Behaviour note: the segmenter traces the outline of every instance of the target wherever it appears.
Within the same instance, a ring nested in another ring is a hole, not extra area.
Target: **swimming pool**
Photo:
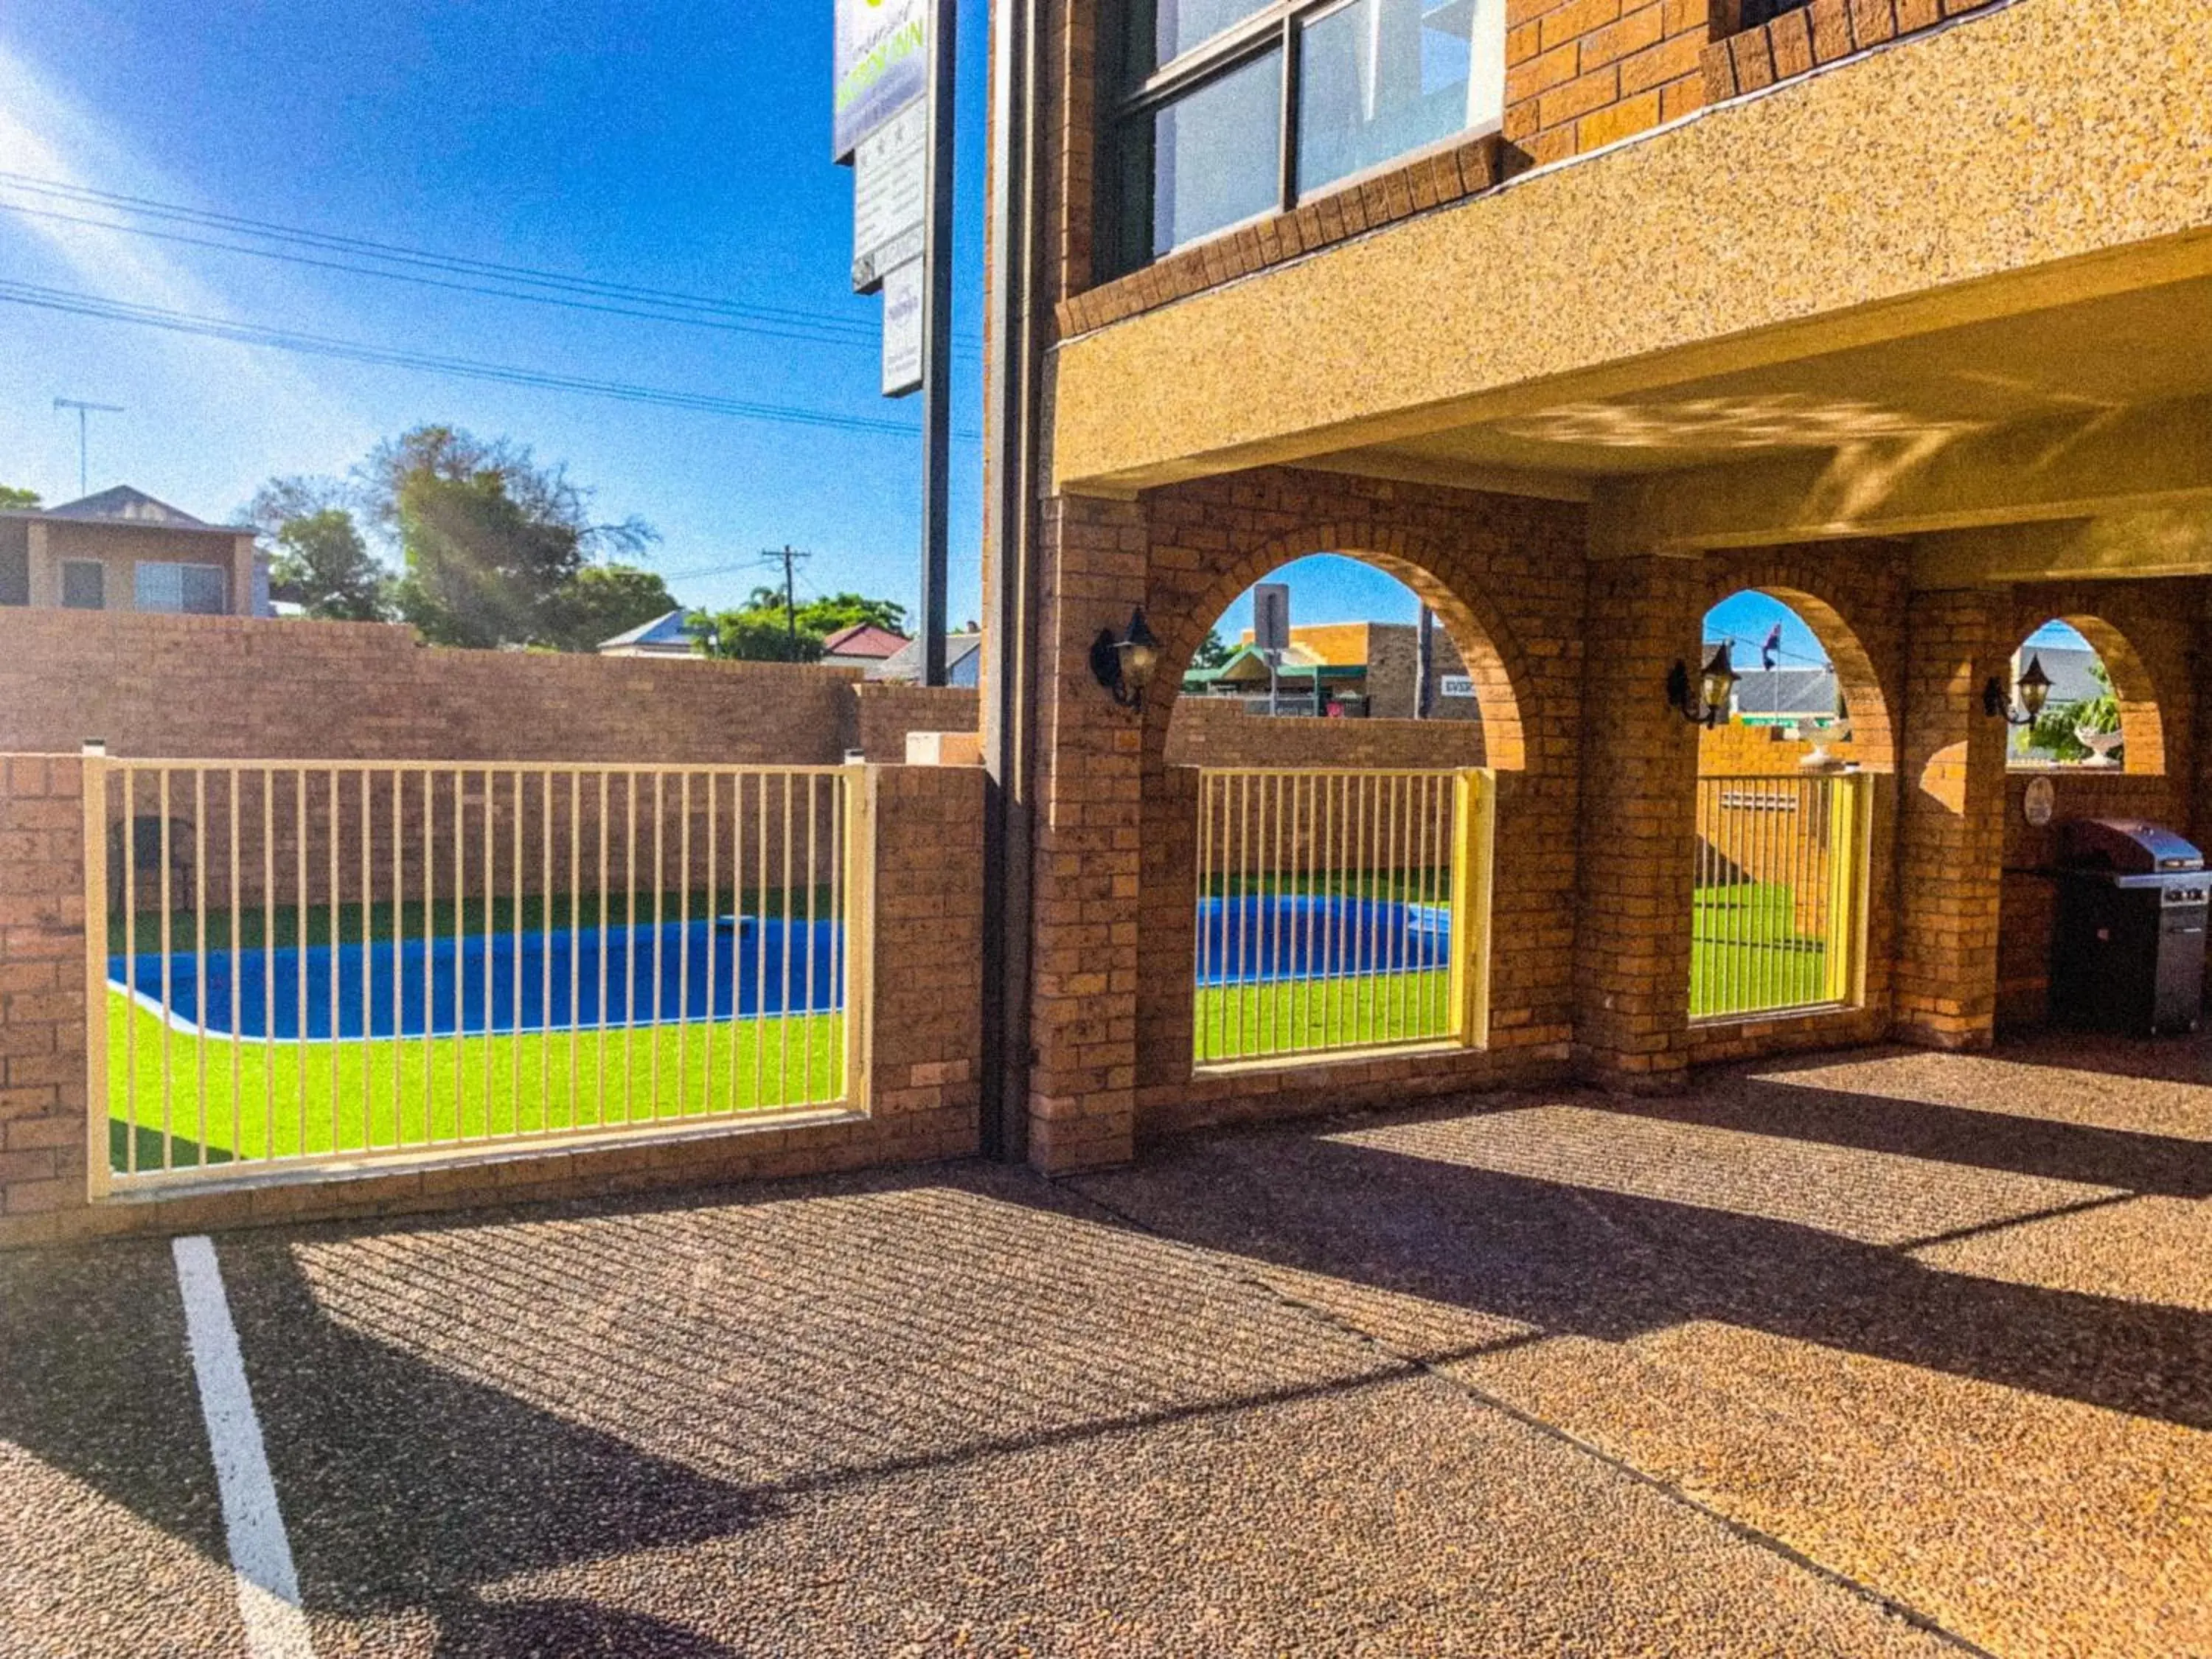
[[[1441,970],[1450,962],[1450,910],[1449,905],[1350,897],[1256,895],[1200,899],[1198,907],[1197,979],[1203,987]]]
[[[590,1028],[611,1026],[831,1013],[843,1007],[842,924],[747,917],[609,928],[362,943],[169,956],[167,1005],[172,1024],[210,1036],[318,1041],[556,1031]],[[158,1013],[163,1006],[163,956],[111,957],[109,981]]]

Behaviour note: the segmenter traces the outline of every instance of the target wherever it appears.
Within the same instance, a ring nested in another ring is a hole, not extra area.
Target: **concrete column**
[[[1102,628],[1120,636],[1145,594],[1148,535],[1137,503],[1063,496],[1044,504],[1045,561],[1038,678],[1042,709],[1034,893],[1030,1149],[1033,1165],[1052,1174],[1115,1165],[1130,1159],[1134,1139],[1141,793],[1142,713],[1117,706],[1091,674],[1091,646]],[[1152,696],[1173,695],[1156,685]]]
[[[1674,1086],[1686,1072],[1698,732],[1667,703],[1668,670],[1679,659],[1695,672],[1701,638],[1698,565],[1680,559],[1639,558],[1601,562],[1591,568],[1583,686],[1579,908],[1576,954],[1576,1062],[1583,1075],[1604,1085],[1644,1091]]]
[[[33,607],[54,608],[61,604],[59,567],[53,559],[49,544],[49,526],[34,520],[27,525],[29,603]]]
[[[2008,726],[1983,712],[1982,691],[1989,678],[2007,677],[2012,645],[2010,590],[1996,588],[1916,592],[1908,607],[1908,654],[1899,752],[1901,821],[1898,957],[1893,984],[1895,1035],[1902,1040],[1946,1048],[1985,1048],[1992,1041],[1996,1012]]]

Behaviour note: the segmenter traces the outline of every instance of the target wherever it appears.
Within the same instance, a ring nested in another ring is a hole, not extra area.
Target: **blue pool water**
[[[607,1025],[830,1012],[843,1006],[840,924],[746,918],[737,923],[707,921],[453,939],[388,941],[170,957],[168,1006],[176,1022],[220,1036],[232,1036],[234,985],[237,1036],[326,1040],[574,1030],[601,1024],[601,974],[605,969]],[[110,981],[158,1008],[162,1000],[162,957],[111,957]]]
[[[1197,915],[1199,984],[1209,986],[1443,969],[1450,960],[1449,907],[1376,899],[1258,895],[1200,900]]]

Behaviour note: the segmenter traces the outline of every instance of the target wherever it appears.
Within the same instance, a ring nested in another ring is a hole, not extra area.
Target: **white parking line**
[[[296,1573],[216,1253],[209,1237],[175,1239],[173,1251],[202,1409],[212,1453],[249,1659],[313,1659],[310,1632],[299,1593]]]

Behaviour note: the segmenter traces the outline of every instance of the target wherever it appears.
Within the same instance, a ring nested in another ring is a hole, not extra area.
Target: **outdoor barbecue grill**
[[[2193,1031],[2200,1021],[2206,960],[2206,921],[2212,883],[2201,850],[2167,828],[2134,820],[2077,820],[2058,825],[2057,923],[2054,931],[2051,1006],[2055,1020],[2098,1030],[2142,1034]]]

